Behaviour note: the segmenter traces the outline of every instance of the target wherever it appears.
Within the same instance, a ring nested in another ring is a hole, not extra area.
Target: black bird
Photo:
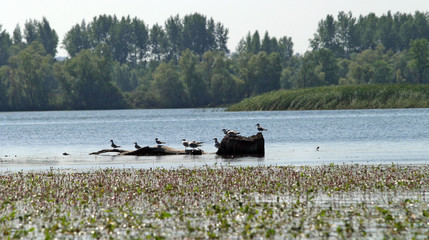
[[[267,131],[269,130],[264,128],[258,123],[254,126],[257,126],[257,130],[260,131]]]
[[[117,145],[112,141],[114,140],[110,140],[111,144],[111,147],[115,149],[115,148],[119,148],[122,147]]]
[[[216,141],[215,142],[214,146],[217,148],[219,148],[221,144],[219,143],[217,138],[212,139]]]
[[[137,142],[134,142],[136,150],[137,149],[141,149],[141,146],[138,145]]]
[[[167,143],[165,142],[161,142],[163,141],[158,140],[158,138],[155,138],[155,142],[159,145]]]
[[[316,151],[319,151],[319,145],[316,149]]]

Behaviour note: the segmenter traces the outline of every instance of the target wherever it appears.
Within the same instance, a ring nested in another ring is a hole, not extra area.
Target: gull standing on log
[[[217,148],[219,148],[221,144],[219,143],[217,138],[212,139],[216,141],[215,142],[214,146]]]
[[[203,143],[204,142],[197,142],[193,140],[189,142],[189,148],[190,146],[193,150],[194,149],[201,146]]]
[[[225,135],[232,137],[232,136],[236,136],[240,134],[240,132],[232,130],[223,129],[222,131],[223,131]]]
[[[134,145],[136,149],[141,149],[141,145],[140,147],[137,143],[138,142],[134,142]]]
[[[122,147],[117,145],[112,141],[114,140],[110,140],[111,144],[111,147],[115,149],[118,148]]]
[[[157,138],[155,138],[155,142],[159,145],[167,143],[162,141],[161,141]]]
[[[185,151],[188,146],[189,148],[189,142],[185,140],[187,139],[183,138],[182,141],[182,143],[185,148]]]
[[[269,130],[264,128],[258,123],[254,126],[257,126],[257,130],[260,131],[267,131]]]

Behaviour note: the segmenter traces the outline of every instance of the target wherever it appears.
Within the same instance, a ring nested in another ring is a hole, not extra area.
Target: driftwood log
[[[119,156],[120,155],[142,156],[155,156],[176,155],[183,155],[187,154],[192,155],[202,155],[203,151],[199,149],[187,150],[182,150],[176,149],[166,146],[160,145],[156,145],[158,146],[148,147],[150,146],[143,147],[134,151],[130,151],[115,149],[107,149],[101,150],[97,152],[90,153],[90,155],[97,155],[110,152],[117,152]]]
[[[216,154],[224,156],[256,156],[260,157],[264,156],[265,152],[264,145],[264,138],[261,132],[257,134],[249,137],[239,136],[241,135],[235,136],[225,136],[222,140],[219,148]]]

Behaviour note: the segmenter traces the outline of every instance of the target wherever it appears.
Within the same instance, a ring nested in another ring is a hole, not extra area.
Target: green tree
[[[341,11],[336,18],[338,19],[336,24],[337,28],[337,34],[339,49],[343,54],[338,57],[349,58],[352,53],[356,52],[358,48],[359,40],[356,31],[356,19],[353,17],[351,11],[347,14]]]
[[[200,56],[201,56],[207,51],[211,49],[215,42],[214,36],[210,34],[208,27],[207,20],[205,16],[197,13],[185,16],[183,20],[183,33],[184,47],[191,50],[191,51]]]
[[[64,47],[68,53],[71,57],[75,57],[81,50],[86,49],[90,49],[92,45],[91,44],[91,40],[90,35],[87,24],[86,24],[85,20],[82,20],[81,24],[77,24],[72,27],[72,29],[67,32],[64,38],[62,43]]]
[[[154,73],[153,76],[152,88],[154,89],[156,98],[158,103],[160,107],[167,108],[165,107],[174,108],[182,107],[186,106],[186,96],[183,85],[179,78],[180,76],[173,62],[166,63],[162,62],[157,68]]]
[[[53,57],[55,57],[57,50],[58,41],[59,39],[57,34],[55,30],[51,28],[49,23],[47,19],[43,17],[42,21],[38,23],[38,38],[37,38],[40,43],[42,43],[47,53],[51,55]]]
[[[13,38],[12,36],[13,44],[18,44],[22,43],[22,32],[20,27],[19,24],[17,24],[13,32]]]
[[[315,54],[311,52],[306,52],[303,58],[302,59],[302,65],[301,65],[297,81],[297,84],[298,88],[304,88],[316,86],[320,85],[320,81],[319,77],[316,73],[316,68],[318,64]]]
[[[224,52],[220,51],[207,51],[203,56],[199,66],[204,81],[211,99],[210,104],[216,106],[223,104],[228,103],[239,100],[239,98],[242,94],[241,89],[240,82],[236,80],[233,76],[229,71],[229,66],[230,62],[226,57]]]
[[[261,52],[261,43],[260,36],[258,31],[255,31],[253,35],[252,36],[249,51],[250,53],[257,54],[260,50]]]
[[[418,83],[425,83],[427,79],[426,78],[426,73],[428,68],[429,70],[429,41],[425,39],[418,39],[411,42],[410,47],[409,53],[411,60],[411,64],[410,62],[411,68],[412,68],[416,70],[417,79]]]
[[[2,30],[2,26],[0,24],[0,66],[7,64],[7,63],[9,56],[9,48],[11,47],[12,43],[12,42],[8,33],[4,30]]]
[[[48,80],[52,73],[52,59],[48,54],[48,57],[42,45],[36,41],[34,41],[26,48],[15,56],[11,57],[9,61],[10,73],[10,86],[8,90],[9,101],[12,108],[18,110],[39,110],[47,108],[50,95],[52,90],[49,86]]]
[[[336,22],[333,16],[331,15],[327,15],[327,17],[319,22],[317,32],[314,36],[314,37],[310,42],[313,49],[314,50],[322,49],[324,48],[328,49],[332,51],[337,55],[335,56],[341,56],[340,52],[339,54],[340,49],[338,40],[337,35],[337,29]]]
[[[109,45],[115,60],[119,61],[119,63],[123,64],[127,62],[129,55],[132,50],[132,44],[136,42],[135,35],[133,34],[133,30],[131,24],[131,20],[129,16],[127,18],[123,17],[121,19],[118,23],[112,26],[109,31],[110,34]]]
[[[333,85],[338,84],[338,82],[339,76],[338,78],[339,70],[337,60],[334,56],[334,54],[331,50],[327,49],[320,49],[319,51],[315,52],[315,56],[317,61],[318,61],[320,71],[321,71],[323,75],[322,79],[322,85]]]
[[[292,58],[293,54],[293,45],[292,38],[290,37],[286,37],[286,36],[279,39],[278,47],[278,51],[280,55],[281,61],[284,67],[290,64],[290,59]]]
[[[167,41],[166,40],[165,33],[161,26],[157,24],[156,24],[151,28],[150,33],[150,43],[151,49],[152,59],[158,61],[162,60],[165,52],[166,46]]]
[[[264,37],[261,44],[261,50],[267,52],[265,53],[269,54],[274,50],[276,46],[272,46],[272,42],[270,37],[269,36],[268,32],[266,31],[264,35]]]
[[[47,54],[49,54],[53,57],[55,57],[57,50],[58,40],[58,36],[55,30],[51,28],[49,22],[44,16],[41,22],[34,20],[27,20],[25,24],[24,35],[25,41],[26,39],[27,44],[31,44],[33,41],[37,41],[43,45]]]
[[[9,106],[8,102],[7,89],[7,81],[10,77],[9,76],[10,70],[9,72],[9,67],[5,65],[6,66],[0,66],[0,111],[3,111],[8,110]]]
[[[66,105],[73,109],[111,109],[124,107],[123,98],[119,91],[111,82],[111,76],[112,62],[105,45],[99,45],[93,52],[89,50],[83,50],[73,58],[67,61],[62,65],[56,65],[55,73],[56,78],[60,80],[61,86],[65,97]]]
[[[251,93],[255,95],[281,88],[280,87],[280,77],[282,69],[280,57],[278,53],[273,53],[268,56],[266,52],[262,51],[257,54],[252,56],[248,64],[249,74],[249,80],[248,84],[250,85]]]
[[[183,83],[187,93],[189,101],[189,106],[194,107],[205,106],[209,101],[207,91],[207,87],[204,82],[201,76],[197,70],[198,63],[198,56],[194,54],[188,49],[183,52],[181,57],[179,61],[180,74],[180,78]]]
[[[174,16],[176,17],[170,17],[165,23],[165,27],[167,42],[168,40],[167,60],[173,60],[177,62],[183,49],[183,25],[179,15]]]

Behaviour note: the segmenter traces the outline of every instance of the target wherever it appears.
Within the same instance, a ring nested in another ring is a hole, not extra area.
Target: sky
[[[182,18],[186,15],[197,13],[203,14],[208,18],[213,18],[215,22],[221,22],[229,31],[228,48],[234,52],[240,40],[246,36],[248,32],[254,33],[257,29],[262,37],[267,31],[271,37],[280,38],[286,36],[292,38],[295,53],[303,53],[309,49],[309,41],[317,30],[317,26],[320,20],[325,18],[328,13],[336,17],[339,11],[350,12],[356,17],[373,13],[380,16],[388,12],[414,13],[416,11],[429,12],[429,0],[294,0],[180,0],[69,0],[0,0],[0,26],[11,35],[18,23],[23,31],[25,22],[29,19],[41,20],[45,16],[52,27],[57,33],[60,40],[57,56],[67,56],[66,52],[61,46],[61,42],[64,36],[74,25],[79,23],[84,19],[88,23],[96,16],[103,14],[115,15],[119,18],[123,16],[137,17],[145,22],[150,27],[157,23],[163,26],[168,17],[178,15]]]

